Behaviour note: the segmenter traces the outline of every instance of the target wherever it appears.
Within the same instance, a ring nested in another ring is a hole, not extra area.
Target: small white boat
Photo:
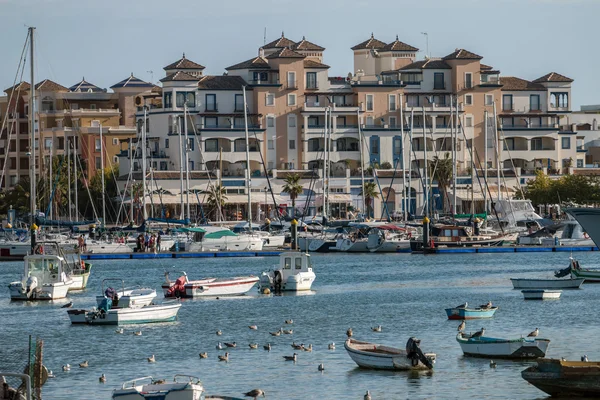
[[[199,400],[203,398],[204,389],[202,383],[199,378],[187,375],[175,375],[173,382],[167,382],[164,380],[157,380],[149,376],[136,379],[123,383],[120,389],[114,389],[112,396],[112,400],[143,400],[147,399],[158,400]]]
[[[303,252],[285,252],[280,254],[280,263],[279,268],[263,272],[260,278],[260,290],[268,289],[273,292],[290,291],[309,291],[316,277],[313,271],[310,255]]]
[[[349,355],[356,364],[362,368],[388,370],[431,370],[437,356],[433,353],[423,353],[419,347],[419,341],[411,337],[407,344],[407,350],[400,349],[373,343],[359,341],[352,339],[346,340],[344,346]]]
[[[523,294],[525,300],[540,300],[555,299],[559,299],[563,291],[559,290],[533,289],[526,289],[521,291]]]
[[[237,296],[242,295],[250,291],[259,280],[257,276],[251,276],[227,278],[207,278],[199,280],[189,280],[185,272],[180,272],[180,276],[177,280],[173,281],[169,278],[169,272],[165,272],[165,281],[162,285],[164,296],[167,298],[179,297],[184,298],[203,297],[222,296]]]
[[[514,289],[579,289],[583,283],[585,279],[546,279],[510,278]]]
[[[100,306],[106,298],[111,298],[113,307],[128,308],[141,307],[150,305],[157,296],[156,290],[150,288],[122,289],[119,292],[109,286],[106,290],[103,290],[104,295],[96,296],[97,305]],[[103,280],[103,287],[105,285]],[[113,280],[112,278],[107,280]]]
[[[527,359],[544,357],[550,342],[548,339],[523,337],[516,339],[501,339],[481,336],[475,337],[459,332],[456,338],[465,356],[517,359]]]

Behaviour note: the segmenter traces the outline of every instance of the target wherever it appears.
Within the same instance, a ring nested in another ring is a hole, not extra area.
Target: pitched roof
[[[414,62],[406,66],[399,68],[398,71],[410,70],[419,69],[452,69],[445,61],[437,59],[429,59],[427,60],[423,60]]]
[[[29,83],[25,81],[21,81],[15,85],[5,89],[5,93],[6,92],[13,90],[17,90],[19,89],[25,91],[30,89],[30,85]]]
[[[106,90],[86,81],[84,77],[83,77],[81,81],[73,86],[69,87],[69,91],[74,92],[91,92],[96,93],[105,92]]]
[[[131,76],[111,86],[111,88],[121,88],[125,87],[132,88],[152,88],[154,85],[150,83],[146,82],[143,81],[138,78],[134,77],[133,73],[132,72]]]
[[[272,69],[269,65],[267,60],[263,57],[258,56],[249,60],[227,67],[226,70],[247,69]]]
[[[191,75],[185,72],[181,71],[177,71],[177,72],[166,76],[165,78],[160,79],[160,82],[177,81],[198,81],[201,79],[199,78]]]
[[[53,92],[60,91],[69,91],[69,89],[51,80],[47,79],[46,79],[35,85],[36,90],[53,91]]]
[[[418,48],[412,46],[398,40],[398,34],[395,41],[386,45],[383,49],[383,51],[408,51],[415,52],[419,50]]]
[[[310,59],[305,59],[304,62],[304,68],[329,68],[331,67],[327,65]]]
[[[163,68],[164,70],[181,69],[205,69],[205,67],[188,59],[185,57],[185,53],[183,53],[183,55],[181,59]]]
[[[483,58],[483,57],[471,52],[464,49],[456,49],[454,52],[444,57],[443,56],[443,60],[464,59],[470,59],[479,60]]]
[[[382,49],[386,47],[386,43],[385,43],[374,38],[373,32],[368,40],[367,40],[356,45],[351,48],[351,50],[372,49]]]
[[[263,49],[282,48],[286,47],[290,48],[293,48],[296,44],[296,43],[284,37],[284,33],[283,31],[281,37],[261,47],[265,48]]]
[[[548,82],[573,82],[573,79],[567,77],[563,75],[553,72],[551,72],[539,78],[534,80],[533,82],[537,83]]]
[[[242,86],[246,86],[247,85],[243,78],[236,76],[231,76],[221,75],[219,76],[206,76],[202,77],[198,85],[199,89],[226,90],[242,90]]]
[[[482,63],[480,63],[480,70],[483,71],[487,70],[491,70],[494,68],[492,67]]]
[[[271,54],[266,57],[267,59],[282,58],[305,58],[305,55],[301,54],[286,47],[287,48],[282,48]]]
[[[514,77],[504,77],[504,76],[500,78],[500,83],[503,85],[501,90],[506,91],[545,91],[546,89],[543,85],[525,80],[520,78]]]
[[[326,49],[322,47],[311,42],[306,40],[304,36],[303,36],[302,40],[296,43],[292,48],[295,50],[300,50],[319,51],[323,51]]]

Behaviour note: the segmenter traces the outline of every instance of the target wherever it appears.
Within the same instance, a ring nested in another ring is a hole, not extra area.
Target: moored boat
[[[459,332],[456,338],[465,356],[502,358],[513,359],[526,359],[544,357],[546,353],[550,340],[539,338],[527,338],[523,337],[516,339],[504,339],[481,336],[475,336]]]
[[[524,296],[524,300],[542,300],[555,299],[559,299],[563,291],[559,290],[533,289],[526,289],[521,291]]]
[[[198,280],[189,280],[185,272],[180,272],[180,277],[174,281],[169,279],[169,272],[165,272],[165,281],[162,285],[163,293],[166,298],[179,297],[185,298],[219,296],[237,296],[242,295],[250,291],[259,280],[256,276],[251,276],[227,278],[206,278]]]
[[[405,350],[374,343],[358,341],[350,338],[344,344],[345,349],[354,362],[361,368],[388,370],[431,370],[437,356],[433,353],[423,353],[419,346],[420,341],[414,338],[410,338],[407,343]]]
[[[497,306],[487,308],[483,307],[475,308],[469,308],[457,307],[445,309],[449,320],[454,320],[474,319],[485,318],[490,318],[494,315],[498,308]]]
[[[569,271],[572,279],[579,279],[583,278],[586,283],[593,282],[600,282],[600,270],[581,268],[579,261],[571,257],[570,260],[570,264]]]
[[[107,298],[111,299],[113,307],[119,307],[123,308],[134,307],[140,307],[150,305],[157,295],[156,290],[149,288],[143,288],[127,289],[123,288],[120,290],[116,290],[111,287],[107,287],[107,289],[103,290],[103,295],[96,296],[97,305],[99,308]],[[120,280],[118,279],[105,279],[103,282],[103,289],[105,281],[114,280]]]
[[[193,376],[177,374],[174,378],[172,382],[166,382],[166,380],[157,380],[150,376],[135,379],[123,383],[120,389],[114,389],[112,396],[112,400],[142,400],[146,399],[177,400],[198,400],[203,398],[204,388],[199,378]]]
[[[584,282],[584,278],[576,279],[542,279],[520,278],[510,278],[514,289],[579,289]]]
[[[316,277],[313,271],[311,259],[309,254],[302,252],[285,252],[280,254],[280,263],[279,268],[263,272],[260,277],[260,291],[267,289],[274,292],[289,291],[306,291],[310,290]]]
[[[569,398],[576,397],[581,397],[598,398],[600,395],[600,362],[578,361],[570,361],[555,359],[549,359],[543,358],[537,360],[537,366],[532,366],[521,372],[522,378],[542,391],[552,396]]]

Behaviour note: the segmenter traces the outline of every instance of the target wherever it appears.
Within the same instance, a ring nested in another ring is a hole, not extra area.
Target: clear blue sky
[[[574,78],[572,105],[577,110],[581,104],[600,104],[600,80],[597,75],[600,53],[598,48],[600,5],[599,0],[356,0],[223,0],[219,1],[143,0],[0,0],[0,24],[2,35],[0,43],[0,86],[4,89],[12,84],[26,33],[26,25],[37,26],[37,81],[47,77],[69,87],[83,77],[101,87],[108,87],[133,73],[141,79],[150,80],[153,70],[155,82],[164,76],[163,67],[179,58],[182,52],[190,59],[206,66],[206,74],[221,74],[226,66],[251,58],[263,42],[263,28],[267,27],[267,42],[276,39],[284,29],[286,37],[295,40],[306,39],[325,47],[325,62],[331,66],[330,76],[346,76],[352,69],[352,54],[350,47],[368,38],[372,32],[382,41],[391,42],[397,34],[402,41],[425,50],[425,38],[420,32],[428,32],[431,56],[443,56],[458,48],[464,48],[483,56],[483,62],[501,70],[502,75],[534,79],[552,71]]]

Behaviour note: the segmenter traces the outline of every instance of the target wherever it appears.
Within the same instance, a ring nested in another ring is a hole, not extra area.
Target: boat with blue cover
[[[497,306],[485,307],[469,308],[461,306],[457,307],[445,309],[449,320],[455,320],[476,319],[483,318],[490,318],[494,315],[498,308]]]
[[[462,332],[459,332],[456,338],[465,356],[502,358],[511,359],[530,359],[544,357],[551,340],[535,337],[523,337],[515,339],[505,339],[474,335],[470,335]]]

